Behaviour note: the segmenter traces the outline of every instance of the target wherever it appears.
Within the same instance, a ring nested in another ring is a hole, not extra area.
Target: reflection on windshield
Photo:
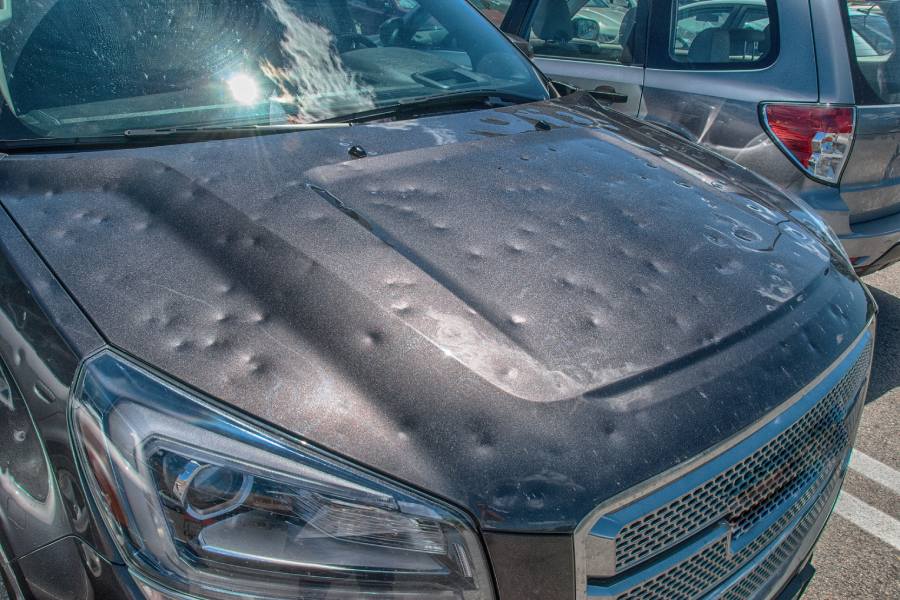
[[[0,15],[0,91],[5,105],[0,112],[0,139],[118,135],[128,129],[309,123],[416,99],[470,90],[495,90],[537,100],[549,94],[531,65],[464,0],[138,0],[119,0],[114,11],[104,0],[2,0]]]
[[[300,122],[312,122],[336,117],[337,113],[331,99],[340,99],[341,103],[354,105],[358,111],[375,107],[374,90],[345,68],[339,55],[331,51],[335,43],[335,38],[328,29],[306,20],[296,14],[285,0],[268,0],[268,4],[277,19],[284,27],[284,36],[280,44],[286,64],[283,68],[272,64],[268,58],[264,58],[260,66],[263,73],[277,86],[279,93],[276,100],[285,105],[292,105],[293,119]]]

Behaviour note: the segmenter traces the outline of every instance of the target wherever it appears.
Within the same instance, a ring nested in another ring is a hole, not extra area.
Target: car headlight
[[[128,566],[142,584],[163,594],[188,594],[211,598],[356,598],[360,597],[483,600],[493,598],[493,590],[480,539],[469,519],[452,508],[257,425],[251,425],[113,353],[107,351],[91,359],[84,367],[73,397],[70,417],[73,440],[87,485]]]

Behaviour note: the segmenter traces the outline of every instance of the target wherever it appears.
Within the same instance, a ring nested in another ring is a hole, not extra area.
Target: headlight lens
[[[444,505],[319,452],[242,421],[110,352],[89,360],[78,383],[72,406],[72,434],[90,490],[124,557],[144,586],[213,598],[248,596],[263,598],[354,598],[370,594],[385,599],[402,598],[486,600],[494,596],[479,538],[465,516]]]

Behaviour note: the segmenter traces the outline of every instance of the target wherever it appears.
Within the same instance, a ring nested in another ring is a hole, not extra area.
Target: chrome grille
[[[720,539],[686,561],[660,576],[652,579],[617,597],[622,600],[664,600],[677,598],[693,598],[712,588],[715,584],[727,576],[729,559],[726,539]]]
[[[826,475],[823,471],[848,445],[849,428],[832,426],[845,412],[865,379],[871,359],[871,342],[858,360],[830,392],[797,422],[782,434],[730,469],[672,502],[623,528],[616,539],[616,568],[621,572],[645,558],[717,522],[727,516],[733,524],[732,535],[740,536],[773,511],[785,500]]]
[[[687,599],[700,597],[774,541],[798,516],[803,509],[808,508],[787,540],[797,538],[797,546],[805,536],[812,523],[819,517],[833,495],[840,480],[832,476],[824,492],[820,487],[810,487],[788,511],[763,533],[736,555],[729,552],[727,538],[721,537],[685,562],[625,593],[616,597],[620,600],[650,600]],[[786,541],[777,547],[782,553],[776,552],[745,576],[735,588],[739,591],[752,586],[750,582],[762,578],[764,584],[770,578],[762,576],[762,565],[769,565],[770,570],[774,570],[793,556],[792,551],[783,559],[776,558],[789,549]],[[735,597],[743,600],[747,595]],[[813,506],[809,507],[809,503],[814,500]]]
[[[800,521],[788,537],[783,541],[757,565],[739,578],[736,583],[728,587],[719,597],[723,600],[746,600],[768,584],[787,564],[795,555],[798,549],[816,521],[830,506],[836,496],[839,481],[836,477],[828,493],[821,494],[814,505]]]
[[[737,443],[639,499],[611,510],[592,523],[589,533],[594,555],[608,562],[589,562],[586,568],[588,596],[621,600],[652,599],[747,598],[779,577],[811,534],[812,525],[824,518],[839,489],[844,461],[847,457],[862,407],[858,400],[870,368],[873,347],[871,330],[867,330],[854,347],[799,399]]]

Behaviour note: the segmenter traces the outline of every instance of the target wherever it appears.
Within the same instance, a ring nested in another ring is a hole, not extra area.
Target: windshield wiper
[[[451,109],[474,109],[492,108],[540,101],[533,97],[515,93],[493,90],[469,90],[399,101],[395,104],[343,115],[317,122],[320,124],[353,124],[385,119],[415,118],[429,114],[444,113]]]
[[[316,123],[291,123],[221,126],[195,126],[173,127],[150,129],[130,129],[123,132],[124,136],[128,138],[164,137],[170,136],[179,137],[213,137],[225,135],[229,136],[242,135],[255,135],[269,133],[316,130],[348,127],[352,124],[345,122],[318,122]]]
[[[115,148],[128,145],[151,145],[254,136],[295,131],[304,131],[350,127],[351,123],[341,123],[288,123],[261,125],[217,126],[172,127],[153,129],[130,129],[118,134],[112,134],[80,137],[40,138],[30,138],[0,141],[0,152],[5,153],[49,152],[61,152],[77,150]]]
[[[151,145],[262,135],[295,131],[307,131],[337,128],[346,128],[363,122],[391,119],[397,120],[463,109],[473,110],[536,102],[541,99],[512,92],[492,90],[468,90],[432,96],[408,99],[389,106],[369,109],[311,123],[286,123],[255,125],[230,125],[186,126],[124,130],[121,134],[80,137],[9,140],[0,142],[0,152],[29,152],[64,151],[95,148],[100,149],[133,144],[147,144]]]

